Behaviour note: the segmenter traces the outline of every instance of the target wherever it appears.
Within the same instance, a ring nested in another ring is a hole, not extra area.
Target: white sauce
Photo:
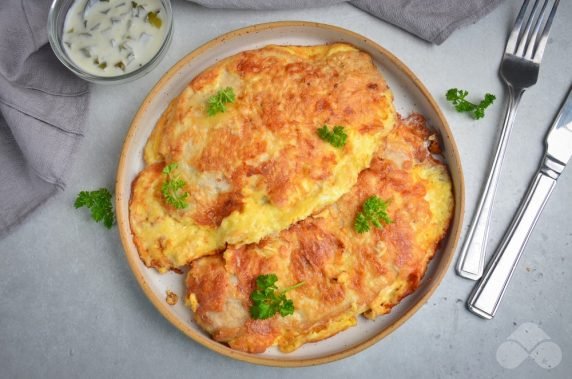
[[[65,50],[69,58],[79,67],[85,71],[94,75],[111,77],[121,75],[135,70],[151,60],[160,48],[165,38],[166,23],[164,17],[165,12],[159,0],[76,0],[67,13],[64,25],[63,41]]]

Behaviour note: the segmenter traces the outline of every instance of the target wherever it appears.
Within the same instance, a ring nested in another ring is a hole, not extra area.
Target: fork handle
[[[558,179],[559,173],[549,167],[555,164],[549,157],[545,157],[543,165],[536,175],[531,184],[528,191],[521,204],[518,211],[485,273],[482,279],[475,287],[468,300],[467,305],[470,311],[486,319],[491,319],[495,314],[525,247],[531,233]]]
[[[506,113],[500,136],[487,180],[482,192],[478,206],[460,253],[456,268],[458,275],[471,280],[477,280],[482,276],[484,265],[484,261],[492,207],[497,185],[501,170],[502,163],[516,114],[517,108],[523,93],[525,89],[517,89],[513,87],[509,87],[509,99]]]

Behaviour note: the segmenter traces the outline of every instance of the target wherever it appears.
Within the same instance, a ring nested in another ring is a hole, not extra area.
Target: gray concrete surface
[[[167,69],[188,52],[221,33],[252,24],[277,20],[310,20],[338,25],[368,36],[395,53],[422,79],[444,109],[458,143],[465,171],[467,194],[465,226],[472,215],[492,150],[506,95],[496,73],[508,30],[520,5],[520,1],[507,1],[481,21],[456,33],[441,46],[431,46],[346,4],[324,9],[266,12],[210,10],[177,0],[174,5],[176,32],[168,55],[156,70],[134,83],[113,87],[93,86],[88,131],[66,190],[54,198],[11,235],[0,242],[0,378],[95,378],[100,377],[227,378],[342,378],[355,377],[384,378],[402,377],[445,378],[570,378],[572,371],[572,293],[569,284],[572,279],[572,168],[563,175],[534,232],[497,317],[492,322],[480,319],[465,310],[464,302],[473,284],[456,276],[452,266],[438,290],[417,314],[389,337],[356,356],[319,367],[288,369],[259,367],[227,359],[196,344],[163,319],[140,290],[126,262],[116,230],[108,231],[89,221],[85,213],[73,210],[72,203],[79,190],[113,186],[118,157],[128,125],[145,94]],[[538,84],[525,95],[515,124],[499,187],[491,231],[491,246],[495,246],[509,222],[542,155],[542,138],[572,80],[572,2],[563,1],[546,51]],[[453,112],[442,96],[449,87],[464,87],[477,97],[488,91],[498,95],[498,101],[482,121],[474,122],[465,115]],[[504,368],[515,361],[519,347],[505,342],[512,333],[533,332],[538,326],[554,342],[535,351],[541,366],[530,357],[515,368]],[[545,370],[547,363],[557,367]],[[558,365],[558,351],[563,355]]]

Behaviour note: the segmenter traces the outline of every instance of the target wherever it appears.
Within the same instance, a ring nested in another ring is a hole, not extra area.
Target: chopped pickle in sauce
[[[147,19],[151,25],[152,25],[157,28],[160,28],[162,24],[162,20],[157,16],[158,12],[149,12],[147,15]]]
[[[160,0],[141,0],[137,1],[119,0],[75,0],[67,13],[64,25],[63,47],[70,60],[85,72],[100,76],[118,76],[135,70],[151,60],[159,50],[166,36],[166,31],[163,25],[163,19],[158,15],[165,10]]]

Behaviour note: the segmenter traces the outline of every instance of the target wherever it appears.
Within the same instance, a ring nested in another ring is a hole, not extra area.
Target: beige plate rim
[[[121,240],[128,263],[138,282],[145,294],[160,313],[182,332],[195,341],[209,349],[228,357],[253,364],[282,367],[297,367],[317,365],[335,361],[355,354],[373,345],[395,330],[407,320],[428,300],[440,283],[448,269],[459,239],[464,209],[464,180],[458,150],[447,122],[438,105],[426,88],[412,71],[394,55],[370,39],[349,30],[328,24],[300,21],[281,21],[253,25],[226,33],[202,45],[178,61],[157,83],[143,101],[133,119],[123,144],[116,176],[115,205],[117,212],[117,223]],[[127,152],[142,117],[152,99],[159,94],[167,82],[183,67],[206,51],[220,44],[247,34],[270,29],[289,27],[309,27],[327,30],[359,38],[372,48],[376,50],[395,65],[410,79],[432,107],[442,126],[441,134],[450,137],[451,154],[459,165],[448,169],[454,169],[457,176],[459,185],[455,192],[456,203],[452,226],[449,237],[453,241],[449,243],[450,248],[443,250],[440,264],[430,282],[424,295],[404,314],[381,332],[346,350],[325,356],[316,358],[285,360],[263,357],[234,350],[213,340],[201,338],[202,336],[168,311],[168,305],[153,292],[143,275],[139,270],[137,254],[128,254],[128,241],[132,238],[128,216],[121,206],[124,196],[131,196],[122,192],[125,179],[126,161]]]

